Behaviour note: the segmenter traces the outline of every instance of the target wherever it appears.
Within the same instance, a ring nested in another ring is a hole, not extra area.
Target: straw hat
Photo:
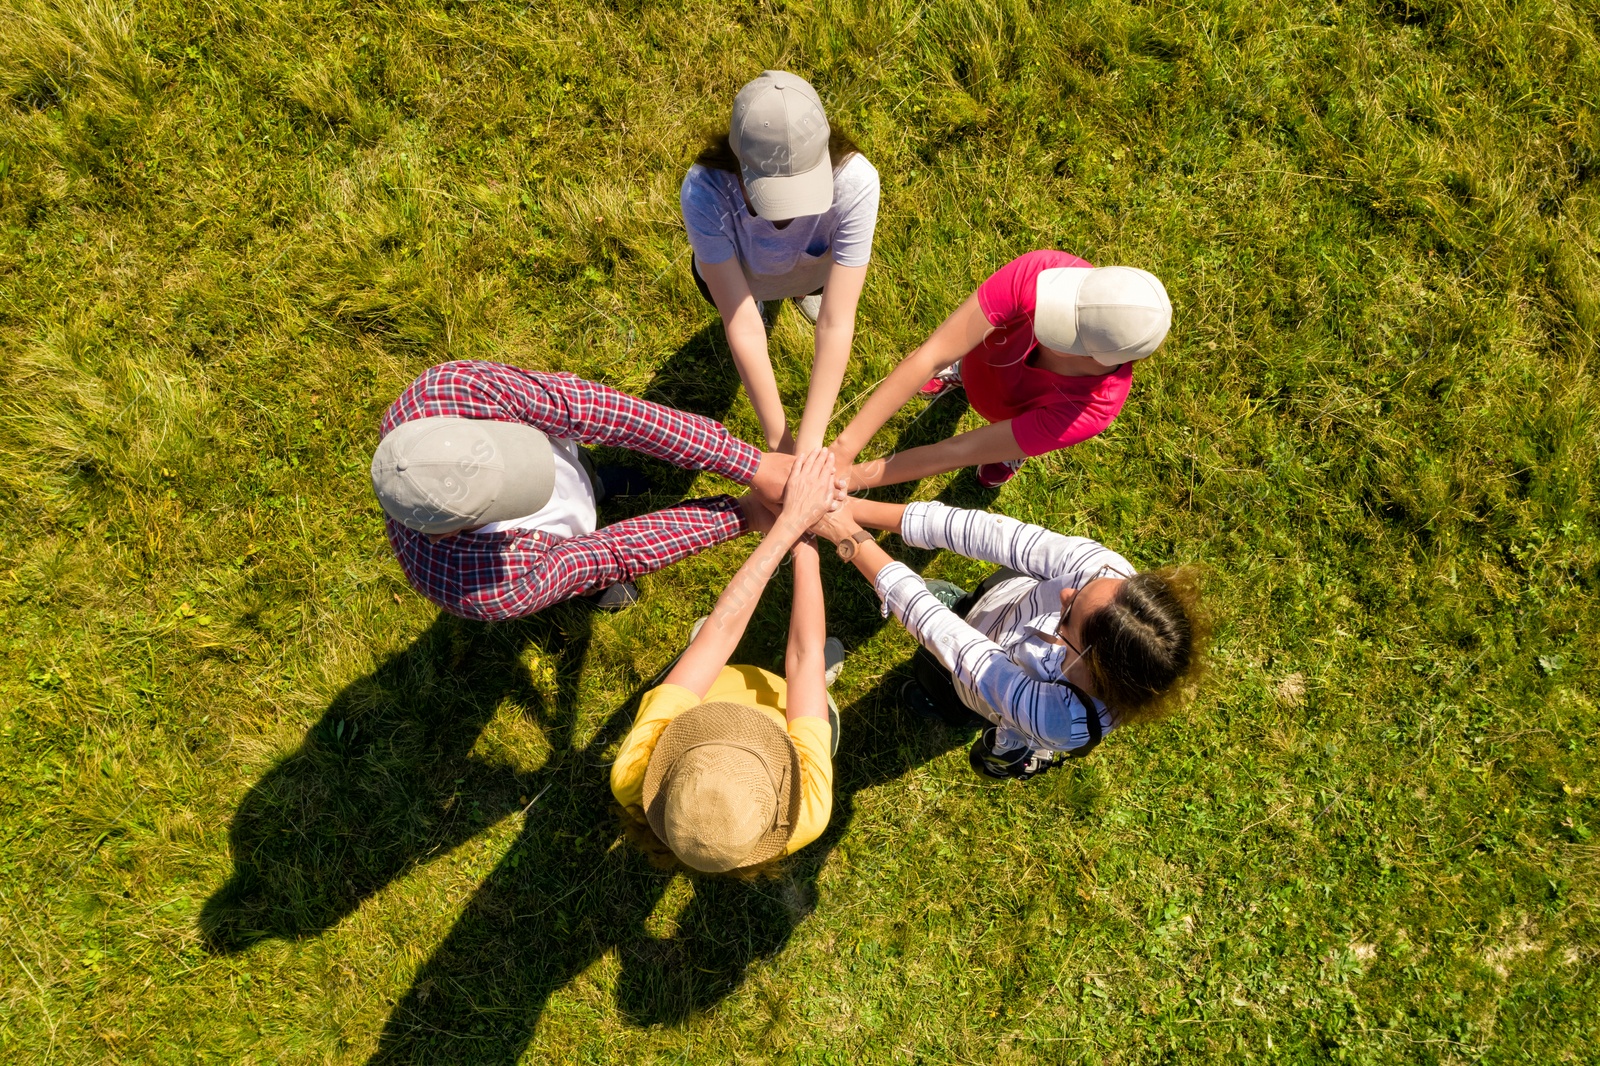
[[[647,766],[643,796],[646,817],[652,829],[686,865],[703,872],[719,873],[763,862],[780,854],[791,835],[800,800],[799,756],[785,731],[755,707],[735,702],[701,703],[676,717],[661,734]]]

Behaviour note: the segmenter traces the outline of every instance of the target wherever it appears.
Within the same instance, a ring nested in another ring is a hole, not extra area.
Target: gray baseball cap
[[[372,485],[385,512],[406,527],[427,534],[444,534],[491,522],[512,520],[536,513],[548,502],[554,487],[554,462],[550,442],[543,432],[521,423],[454,417],[428,417],[402,423],[383,438],[371,462]]]
[[[1113,366],[1147,357],[1163,342],[1170,328],[1172,313],[1169,297],[1158,277],[1142,269],[1120,266],[1094,268],[1052,268],[1041,271],[1036,281],[1035,337],[1043,346],[1068,354],[1091,357],[1104,365]]]
[[[735,98],[728,143],[740,162],[745,191],[754,210],[761,218],[776,221],[826,213],[833,204],[833,171],[828,148],[830,129],[818,94],[806,80],[784,71],[768,71],[744,86]]]

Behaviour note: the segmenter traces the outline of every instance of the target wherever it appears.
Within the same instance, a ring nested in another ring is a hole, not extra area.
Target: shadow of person
[[[816,904],[816,879],[829,853],[845,833],[856,791],[885,782],[965,741],[943,725],[903,721],[897,696],[905,671],[888,678],[842,711],[843,737],[836,765],[835,814],[824,838],[788,860],[780,879],[750,883],[702,876],[678,883],[675,875],[654,869],[619,833],[611,809],[607,765],[597,757],[630,722],[636,699],[612,714],[595,740],[539,771],[549,795],[531,810],[523,833],[486,880],[389,1017],[372,1064],[459,1062],[511,1065],[522,1058],[551,997],[614,949],[618,966],[614,994],[621,1015],[636,1025],[673,1025],[713,1006],[740,985],[753,962],[776,955]],[[670,890],[690,897],[675,917],[654,913]]]
[[[295,752],[278,762],[244,797],[229,827],[233,874],[203,905],[198,924],[206,944],[216,952],[233,952],[266,938],[294,939],[319,934],[353,911],[362,901],[415,866],[460,845],[526,802],[530,775],[470,753],[497,707],[506,699],[541,723],[555,744],[571,728],[576,709],[576,686],[590,638],[589,607],[568,603],[516,623],[488,626],[441,613],[417,641],[338,694]],[[551,708],[532,684],[519,656],[529,643],[556,659],[557,705]]]
[[[696,332],[661,364],[640,397],[658,404],[725,422],[742,385],[723,338],[720,322],[711,322]],[[620,520],[683,501],[698,474],[626,449],[595,448],[596,462],[635,468],[647,472],[654,486],[651,492],[606,502],[607,512]]]

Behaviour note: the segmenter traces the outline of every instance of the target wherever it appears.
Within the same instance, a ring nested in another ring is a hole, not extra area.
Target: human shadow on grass
[[[690,897],[676,915],[653,915],[677,876],[654,869],[618,832],[602,752],[634,716],[636,698],[612,714],[594,740],[541,773],[550,790],[529,812],[522,835],[490,874],[392,1012],[371,1062],[512,1064],[523,1056],[550,998],[609,952],[616,951],[615,999],[622,1016],[636,1025],[673,1025],[712,1007],[741,984],[753,962],[776,955],[816,904],[816,880],[828,855],[847,831],[857,791],[885,783],[967,741],[970,734],[909,718],[899,708],[898,690],[906,673],[898,670],[842,711],[842,744],[836,763],[834,817],[824,837],[788,860],[780,879],[752,883],[699,876],[674,890]]]
[[[654,403],[725,422],[742,385],[722,337],[721,324],[709,324],[696,332],[660,364],[649,385],[640,394],[641,398]],[[617,512],[617,518],[628,518],[684,501],[699,472],[681,469],[630,450],[618,448],[594,448],[596,462],[631,467],[646,473],[653,484],[652,491],[636,496],[619,498],[608,505]]]
[[[293,939],[320,934],[355,910],[363,900],[415,867],[451,850],[526,803],[537,776],[471,752],[496,709],[506,699],[539,722],[558,751],[571,731],[576,709],[578,679],[590,640],[590,606],[571,602],[515,623],[488,626],[441,614],[417,640],[338,694],[295,752],[280,761],[248,792],[233,817],[229,835],[234,867],[231,877],[204,905],[198,922],[205,941],[214,952],[233,952],[267,938]],[[554,659],[557,693],[552,707],[533,684],[519,657],[529,644]]]

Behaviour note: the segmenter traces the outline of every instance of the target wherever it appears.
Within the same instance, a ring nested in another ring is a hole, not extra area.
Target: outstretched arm
[[[814,522],[839,502],[841,493],[833,476],[834,464],[832,454],[820,449],[797,460],[784,492],[783,507],[771,530],[743,564],[721,596],[703,628],[667,676],[664,683],[680,686],[704,697],[738,645],[764,589],[786,553]]]
[[[770,359],[765,328],[737,256],[715,264],[696,263],[722,319],[734,363],[762,427],[768,450],[793,452],[795,443],[788,430],[786,416]]]
[[[954,363],[980,343],[991,328],[974,293],[965,300],[935,331],[928,339],[901,362],[870,396],[866,403],[830,446],[843,464],[854,462],[858,454],[889,419],[900,410],[930,377]]]
[[[916,480],[968,466],[1026,458],[1027,454],[1016,441],[1010,419],[948,438],[935,443],[855,465],[848,470],[849,486],[852,491]]]
[[[384,435],[403,422],[425,417],[442,416],[521,422],[555,437],[634,450],[686,469],[708,469],[746,485],[751,482],[761,462],[761,452],[729,434],[725,427],[712,419],[653,403],[565,372],[539,372],[487,361],[463,360],[432,366],[411,383],[385,414],[380,431]]]
[[[830,268],[815,329],[815,353],[807,399],[795,441],[801,452],[821,447],[847,366],[853,340],[856,313],[868,266],[844,266],[836,262]]]
[[[813,539],[805,538],[796,544],[793,551],[794,591],[786,653],[787,717],[790,722],[805,717],[828,718],[826,689],[824,645],[826,641],[826,622],[818,552]]]

